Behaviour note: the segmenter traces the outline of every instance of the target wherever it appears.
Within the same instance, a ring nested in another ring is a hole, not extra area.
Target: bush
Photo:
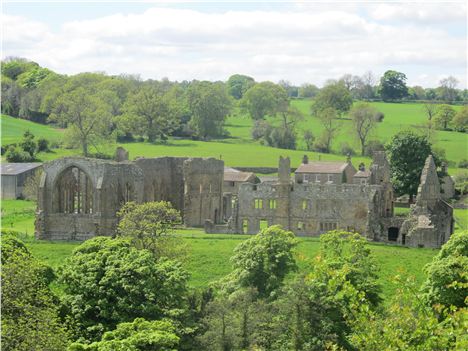
[[[119,142],[134,142],[135,140],[134,136],[129,132],[118,131],[116,137],[116,141]]]
[[[8,149],[5,154],[5,159],[6,157],[7,162],[19,162],[17,163],[25,162],[29,162],[34,161],[34,157],[31,157],[29,153],[24,151],[18,147],[14,146],[9,146]]]
[[[468,194],[468,172],[464,172],[455,176],[455,189],[460,195]]]
[[[383,112],[378,111],[374,116],[375,121],[379,123],[383,121],[384,117],[385,116]]]
[[[346,142],[342,143],[341,142],[340,150],[341,154],[346,155],[351,155],[349,156],[355,155],[355,150]]]
[[[468,160],[466,159],[461,160],[458,164],[458,167],[461,168],[468,168]]]
[[[37,141],[37,151],[40,152],[46,152],[50,151],[49,146],[49,142],[47,139],[43,138],[39,138]]]
[[[373,157],[374,152],[379,151],[384,151],[385,149],[385,147],[383,143],[377,140],[370,140],[367,144],[365,148],[365,156]]]
[[[284,128],[274,128],[270,135],[271,139],[270,147],[271,146],[273,146],[278,148],[291,149],[296,149],[296,135],[294,131],[290,129]]]
[[[313,150],[319,152],[326,153],[330,152],[329,151],[326,144],[323,140],[319,139],[313,145]]]
[[[258,140],[270,135],[272,129],[271,125],[267,122],[262,120],[256,120],[255,119],[253,128],[251,133],[254,140]]]

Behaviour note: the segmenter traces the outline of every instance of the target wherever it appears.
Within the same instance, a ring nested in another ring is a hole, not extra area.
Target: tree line
[[[65,147],[79,147],[86,156],[91,155],[90,148],[95,148],[102,140],[164,142],[170,137],[180,137],[204,140],[228,137],[225,122],[228,116],[239,112],[249,115],[254,122],[252,137],[269,146],[296,150],[298,142],[298,124],[305,116],[290,103],[296,97],[314,99],[310,113],[319,119],[324,130],[321,135],[315,135],[308,128],[300,135],[308,151],[331,152],[332,142],[340,129],[343,116],[348,113],[353,122],[353,131],[359,143],[361,154],[371,154],[373,143],[369,138],[377,123],[383,120],[383,114],[364,102],[353,107],[353,100],[371,100],[377,98],[392,101],[408,98],[412,91],[418,91],[418,99],[430,100],[425,106],[431,128],[466,132],[468,128],[468,112],[465,107],[458,115],[451,106],[436,104],[435,99],[451,102],[467,100],[468,92],[456,89],[458,82],[452,77],[442,80],[437,89],[407,88],[406,77],[402,72],[388,71],[381,77],[379,84],[371,71],[360,77],[347,74],[338,80],[329,80],[321,90],[310,83],[296,88],[286,81],[281,81],[277,84],[270,82],[257,82],[251,77],[238,74],[233,75],[225,82],[192,81],[172,82],[166,79],[142,81],[138,76],[125,75],[111,76],[101,73],[85,73],[69,76],[58,74],[33,62],[18,58],[7,58],[2,63],[2,92],[1,111],[6,114],[42,123],[50,122],[67,129]],[[349,143],[343,143],[339,151],[344,154],[355,153]],[[22,150],[11,150],[17,156]]]
[[[188,253],[181,238],[173,234],[174,226],[180,223],[180,215],[166,202],[139,204],[127,203],[119,213],[120,220],[114,237],[97,237],[80,244],[57,272],[35,259],[23,243],[11,234],[4,233],[2,241],[2,346],[4,350],[129,350],[352,350],[462,350],[467,348],[466,322],[468,283],[466,272],[468,261],[468,232],[454,234],[425,268],[426,280],[420,287],[403,271],[393,278],[398,288],[389,301],[383,301],[378,276],[379,266],[371,253],[368,242],[359,234],[334,230],[321,236],[319,253],[313,260],[299,262],[304,268],[299,273],[298,238],[278,226],[272,226],[243,241],[235,248],[231,258],[232,272],[209,286],[198,289],[188,288],[189,272],[184,268]],[[50,288],[52,281],[63,290],[58,297]]]

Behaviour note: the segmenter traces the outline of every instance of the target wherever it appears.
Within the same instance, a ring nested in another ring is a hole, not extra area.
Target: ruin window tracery
[[[276,199],[270,199],[269,201],[269,205],[270,209],[276,209],[277,207],[277,203]]]
[[[254,202],[255,209],[259,209],[263,208],[263,200],[261,199],[255,199]]]
[[[79,168],[75,166],[72,166],[65,170],[60,176],[56,184],[56,189],[58,196],[57,209],[59,213],[80,214],[93,214],[93,188],[92,183],[87,174]]]

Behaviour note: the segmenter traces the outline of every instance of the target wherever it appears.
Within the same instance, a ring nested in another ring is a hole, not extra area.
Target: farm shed
[[[29,176],[33,175],[38,168],[42,167],[42,163],[1,163],[1,193],[2,199],[16,199],[22,197],[24,185],[26,180]]]

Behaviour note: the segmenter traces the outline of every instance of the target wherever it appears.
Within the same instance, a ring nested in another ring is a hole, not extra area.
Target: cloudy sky
[[[467,88],[467,9],[465,1],[430,1],[421,2],[399,1],[260,1],[252,2],[240,0],[233,2],[209,1],[173,1],[169,4],[161,1],[125,2],[61,1],[36,1],[4,0],[2,15],[2,57],[13,56],[25,57],[60,73],[72,74],[85,71],[104,71],[109,74],[140,74],[142,78],[181,80],[188,79],[226,80],[231,74],[242,73],[254,77],[257,81],[286,79],[295,84],[308,82],[320,85],[327,79],[337,78],[346,73],[360,75],[369,70],[379,77],[385,70],[393,69],[406,73],[408,84],[434,88],[442,78],[452,75],[458,79],[460,88]]]

